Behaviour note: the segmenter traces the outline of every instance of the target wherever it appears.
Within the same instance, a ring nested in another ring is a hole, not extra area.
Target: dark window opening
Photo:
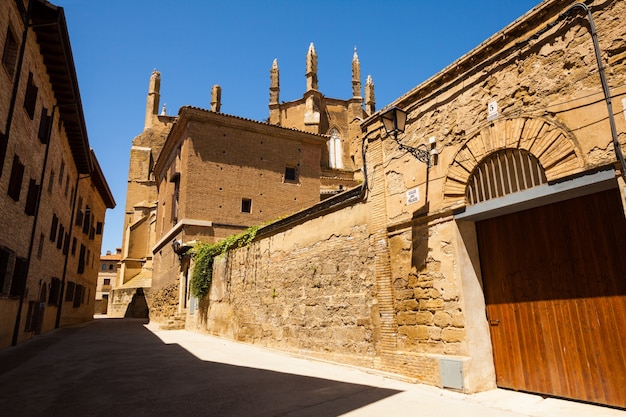
[[[18,54],[18,44],[16,39],[9,27],[7,34],[2,57],[2,62],[5,69],[9,75],[12,80],[14,77]]]
[[[27,270],[27,259],[23,258],[16,258],[10,290],[10,296],[21,296],[24,290]]]
[[[28,115],[31,120],[34,118],[34,114],[35,110],[37,97],[38,93],[38,89],[33,80],[33,74],[29,73],[28,81],[27,86],[24,103],[24,108]]]
[[[61,249],[63,245],[63,241],[65,232],[64,226],[61,224],[59,227],[57,241],[57,246],[56,244],[57,249]]]
[[[44,241],[45,237],[43,233],[42,234],[41,232],[38,246],[37,257],[39,259],[41,259],[43,253]]]
[[[42,108],[38,136],[39,139],[42,144],[47,144],[49,139],[51,116],[48,116],[46,108]]]
[[[52,192],[54,183],[55,175],[55,171],[51,169],[51,173],[49,179],[48,185],[48,189],[47,190],[49,194]]]
[[[284,177],[284,181],[287,182],[297,182],[297,172],[296,168],[292,167],[286,167],[285,170]]]
[[[76,286],[73,302],[73,307],[79,307],[84,296],[84,288],[82,285],[78,284]]]
[[[50,232],[50,240],[51,242],[55,242],[57,233],[58,221],[58,216],[57,218],[56,214],[53,214]]]
[[[65,300],[66,302],[71,301],[74,299],[75,283],[71,281],[69,281],[67,285],[67,287],[65,295]]]
[[[106,286],[110,286],[110,284],[111,280],[109,278],[105,278],[103,281],[103,285]]]
[[[9,266],[9,261],[11,258],[12,252],[5,248],[0,247],[0,293],[4,293],[4,287],[6,280],[7,276],[9,276],[11,272]]]
[[[64,240],[63,249],[62,253],[65,255],[67,255],[69,251],[70,237],[69,233],[65,233]]]
[[[50,295],[48,300],[48,304],[58,306],[60,297],[60,293],[61,283],[60,279],[53,277],[51,280],[50,291]]]
[[[84,234],[89,234],[90,226],[90,218],[91,214],[89,206],[87,205],[85,209],[85,211],[83,221],[83,229],[82,229]]]
[[[251,213],[251,208],[252,200],[250,199],[244,198],[242,199],[241,208],[241,212],[246,213]]]
[[[110,264],[109,266],[109,270],[113,270],[113,264]]]
[[[76,252],[77,243],[77,239],[75,237],[72,239],[71,254],[73,256],[75,256]]]
[[[36,211],[37,204],[37,200],[39,193],[39,185],[36,184],[36,180],[30,179],[28,192],[26,202],[25,209],[25,213],[29,216],[34,216]]]
[[[59,186],[61,186],[63,182],[63,178],[65,170],[65,163],[63,160],[61,163],[59,175],[58,180]]]
[[[101,235],[103,231],[103,222],[97,222],[96,225],[96,232],[94,232],[98,235]]]
[[[84,272],[85,266],[86,247],[82,244],[81,244],[80,248],[80,252],[79,256],[77,273],[81,274]]]
[[[20,162],[19,158],[16,154],[14,157],[12,169],[7,192],[10,197],[15,201],[19,201],[24,171],[24,165]]]

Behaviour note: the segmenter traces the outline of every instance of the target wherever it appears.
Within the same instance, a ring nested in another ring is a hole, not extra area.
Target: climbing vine
[[[192,295],[198,298],[203,298],[209,291],[212,279],[213,266],[215,258],[225,253],[229,250],[244,247],[250,244],[254,238],[260,226],[254,226],[247,229],[242,233],[230,236],[213,244],[200,243],[194,246],[192,250],[192,254],[195,264],[192,274],[191,287],[191,291]]]

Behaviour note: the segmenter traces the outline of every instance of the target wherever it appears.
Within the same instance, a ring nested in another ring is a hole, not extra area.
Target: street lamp
[[[438,152],[436,148],[436,138],[432,137],[429,139],[430,149],[425,145],[421,144],[417,147],[413,147],[405,145],[398,140],[398,133],[404,133],[407,117],[407,113],[403,110],[395,106],[389,109],[380,115],[385,130],[388,136],[391,136],[397,144],[399,148],[408,152],[421,162],[426,164],[428,168],[431,164],[436,164]]]

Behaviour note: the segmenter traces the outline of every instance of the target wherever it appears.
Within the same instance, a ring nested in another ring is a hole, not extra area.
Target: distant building
[[[212,88],[211,110],[189,107],[181,108],[177,117],[167,116],[164,108],[159,115],[160,75],[155,69],[151,76],[148,91],[144,131],[133,140],[130,159],[122,256],[117,280],[110,303],[109,315],[120,317],[127,315],[128,307],[141,287],[147,295],[152,318],[181,317],[188,301],[186,268],[178,281],[180,264],[171,261],[177,257],[172,251],[171,243],[178,239],[184,245],[191,241],[213,242],[245,229],[292,213],[359,184],[361,180],[360,164],[361,150],[357,137],[360,131],[360,122],[375,110],[374,87],[370,76],[366,86],[366,100],[361,95],[360,64],[355,50],[352,61],[352,99],[342,100],[325,97],[317,90],[317,54],[312,43],[307,52],[307,90],[302,99],[280,104],[279,72],[277,60],[272,63],[268,122],[259,122],[221,113],[221,89],[217,85]]]
[[[100,268],[98,274],[98,279],[96,289],[94,314],[107,314],[108,303],[110,291],[115,282],[119,262],[121,258],[121,248],[117,248],[115,254],[113,254],[108,250],[105,255],[100,257]]]
[[[3,51],[0,75],[0,214],[0,347],[13,345],[54,328],[92,320],[100,250],[106,209],[115,207],[115,202],[95,156],[89,145],[80,96],[63,9],[45,1],[34,0],[29,2],[15,1],[0,2],[0,45]]]

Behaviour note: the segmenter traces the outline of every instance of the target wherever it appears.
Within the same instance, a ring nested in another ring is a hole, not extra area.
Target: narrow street
[[[623,411],[525,394],[499,390],[469,396],[427,386],[399,381],[382,374],[320,361],[312,360],[183,330],[165,331],[141,320],[100,318],[86,324],[57,330],[0,352],[0,415],[8,417],[33,416],[134,416],[317,416],[471,416],[492,417],[539,416],[626,416]]]

